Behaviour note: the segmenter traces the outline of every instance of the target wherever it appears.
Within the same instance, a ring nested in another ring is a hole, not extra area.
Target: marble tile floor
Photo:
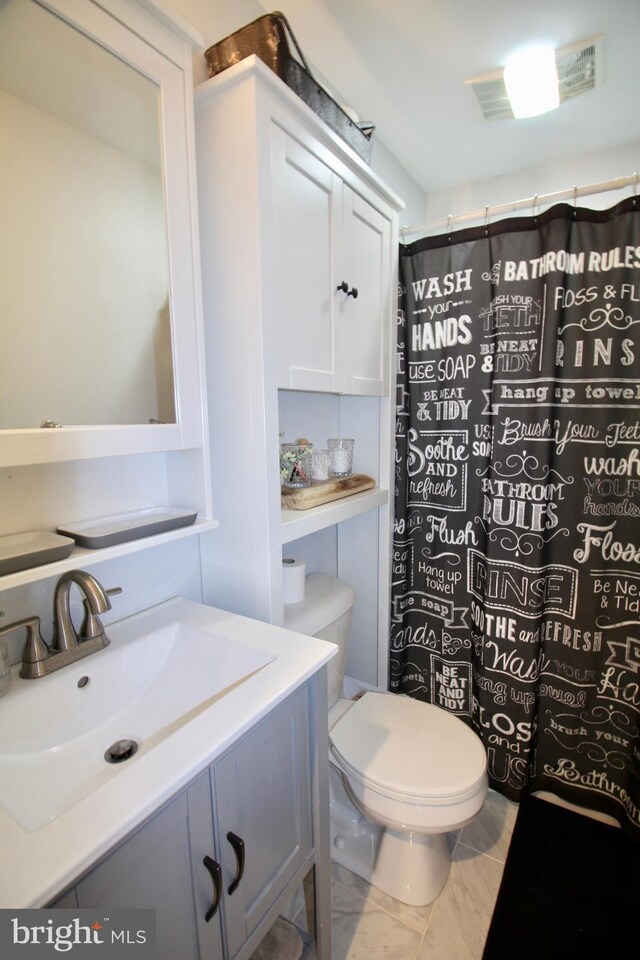
[[[384,894],[341,866],[332,863],[332,934],[333,960],[481,960],[483,949],[500,883],[518,806],[490,790],[485,805],[476,821],[449,837],[453,850],[451,871],[445,889],[433,904],[420,908],[407,906]]]

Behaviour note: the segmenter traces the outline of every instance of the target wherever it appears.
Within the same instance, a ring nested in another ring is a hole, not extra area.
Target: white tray
[[[58,532],[72,538],[80,546],[92,549],[104,548],[125,542],[150,536],[192,524],[197,516],[197,511],[166,507],[154,507],[62,525],[57,528]]]
[[[73,539],[45,531],[33,531],[0,537],[0,577],[9,574],[33,567],[64,559],[70,555],[75,544]]]

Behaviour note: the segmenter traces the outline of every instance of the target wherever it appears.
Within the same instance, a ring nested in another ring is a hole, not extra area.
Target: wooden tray
[[[335,478],[331,480],[314,483],[309,487],[303,488],[281,488],[281,505],[283,509],[306,510],[334,500],[350,496],[375,487],[375,481],[367,475],[358,474],[343,478]]]

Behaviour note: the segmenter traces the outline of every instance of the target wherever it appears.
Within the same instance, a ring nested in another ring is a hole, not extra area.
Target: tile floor
[[[518,807],[491,790],[478,820],[449,837],[453,847],[453,861],[448,881],[442,894],[433,904],[421,908],[409,907],[380,892],[341,866],[332,863],[332,926],[333,960],[480,960],[499,887]]]

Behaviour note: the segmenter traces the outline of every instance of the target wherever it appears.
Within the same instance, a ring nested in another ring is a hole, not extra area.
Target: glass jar
[[[310,470],[310,461],[313,448],[311,444],[302,445],[297,443],[281,443],[280,448],[280,474],[282,487],[297,488],[307,487],[311,485]]]
[[[311,455],[310,462],[310,475],[313,482],[329,481],[330,477],[331,457],[329,449],[314,449]]]
[[[328,439],[328,446],[331,458],[331,476],[337,478],[350,476],[352,473],[353,463],[354,439],[336,438]]]

